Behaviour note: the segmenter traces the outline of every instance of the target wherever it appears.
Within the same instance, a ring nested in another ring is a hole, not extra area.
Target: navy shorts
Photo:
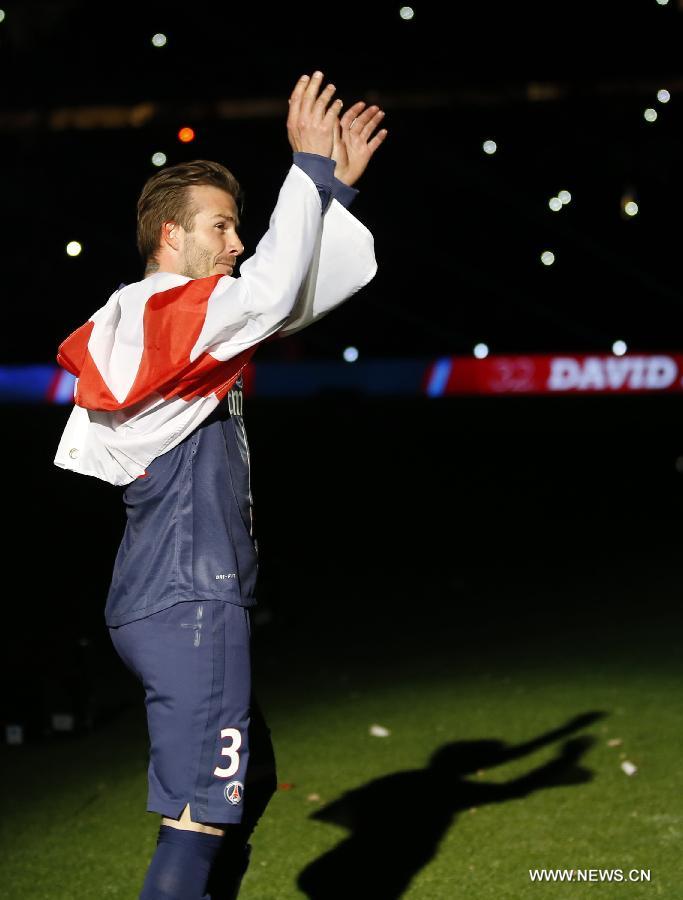
[[[202,823],[239,823],[242,819],[250,751],[251,685],[250,630],[249,609],[220,600],[184,601],[141,619],[109,629],[115,649],[126,665],[144,686],[150,744],[148,810],[177,820],[189,802],[192,820]]]

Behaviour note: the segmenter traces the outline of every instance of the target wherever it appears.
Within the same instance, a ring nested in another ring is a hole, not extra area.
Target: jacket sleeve
[[[296,302],[286,321],[279,331],[277,336],[288,336],[306,327],[321,318],[365,286],[375,276],[377,265],[374,253],[374,240],[371,232],[334,197],[322,217],[322,228],[317,238],[311,263],[297,296]]]

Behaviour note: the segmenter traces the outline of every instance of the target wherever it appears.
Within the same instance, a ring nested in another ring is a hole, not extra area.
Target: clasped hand
[[[295,152],[309,152],[332,158],[335,162],[335,177],[348,185],[353,185],[360,177],[367,167],[369,160],[387,136],[387,130],[383,129],[373,135],[385,113],[376,105],[366,107],[365,101],[357,101],[339,118],[342,106],[342,100],[332,100],[336,87],[330,83],[321,90],[323,73],[317,72],[311,77],[304,75],[298,80],[290,96],[287,128],[290,145]]]

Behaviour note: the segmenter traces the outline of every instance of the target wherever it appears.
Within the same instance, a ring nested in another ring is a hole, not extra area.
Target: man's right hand
[[[330,101],[336,89],[333,84],[329,84],[321,91],[323,73],[317,72],[311,77],[304,75],[299,79],[289,99],[289,112],[287,120],[287,127],[289,142],[294,152],[310,152],[331,158],[333,148],[335,131],[342,104],[341,100]]]

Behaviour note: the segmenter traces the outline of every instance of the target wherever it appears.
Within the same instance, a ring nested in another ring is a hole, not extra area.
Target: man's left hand
[[[385,114],[376,104],[363,109],[366,105],[364,101],[358,101],[350,107],[336,124],[331,158],[336,162],[334,176],[345,184],[351,186],[358,180],[365,170],[371,157],[386,138],[387,130],[383,129],[373,135]]]

